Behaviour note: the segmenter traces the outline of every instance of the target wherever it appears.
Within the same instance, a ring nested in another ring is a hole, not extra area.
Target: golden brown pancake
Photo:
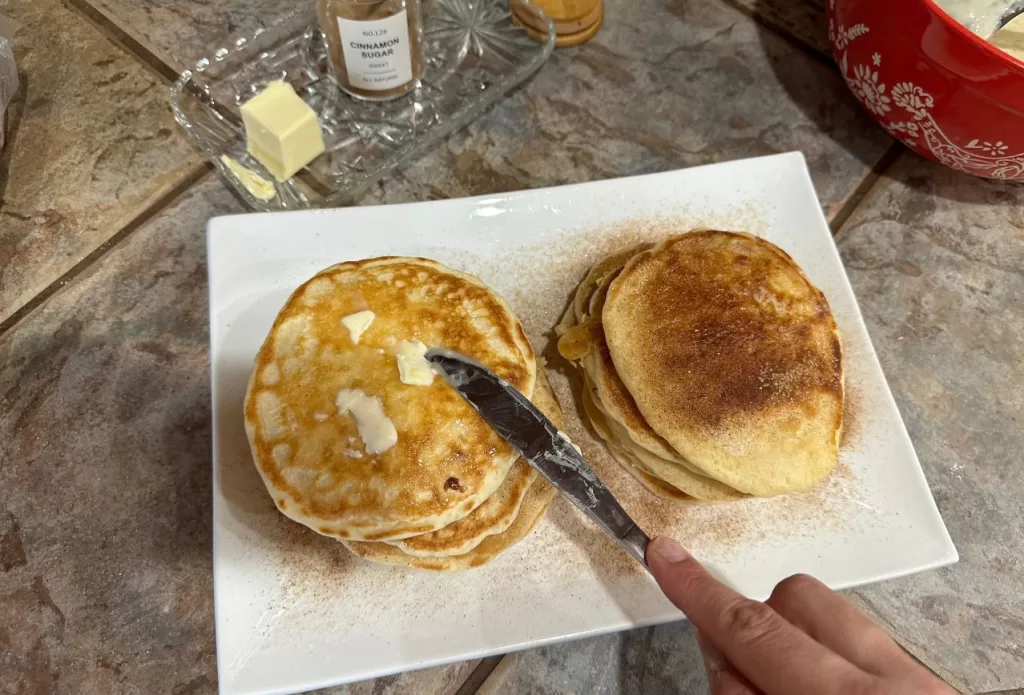
[[[623,426],[610,417],[596,396],[596,391],[589,378],[585,375],[584,399],[586,411],[595,429],[609,445],[627,454],[630,465],[639,467],[662,482],[696,500],[711,502],[721,502],[741,499],[745,495],[724,484],[675,461],[662,458],[637,444]]]
[[[597,409],[590,392],[585,389],[581,398],[585,412],[593,428],[606,444],[609,452],[618,463],[650,492],[659,497],[675,501],[693,501],[691,497],[677,488],[654,476],[642,466],[633,454],[617,444],[614,439],[607,421]]]
[[[419,340],[429,346],[447,347],[477,359],[528,396],[533,394],[536,376],[535,357],[520,324],[504,301],[477,279],[426,259],[384,258],[339,264],[323,271],[297,289],[283,307],[257,357],[246,398],[245,422],[255,463],[280,511],[326,536],[366,540],[394,540],[433,531],[467,516],[499,488],[518,456],[459,395],[439,378],[426,387],[401,382],[395,354],[400,340]],[[372,453],[362,439],[353,415],[340,413],[335,401],[342,389],[353,389],[379,401],[398,434],[395,445],[380,453]],[[356,344],[340,319],[369,308],[377,317]]]
[[[769,242],[750,235],[706,230],[674,236],[631,259],[610,286],[602,314],[602,325],[616,371],[646,421],[676,452],[709,476],[743,492],[763,496],[806,490],[827,476],[837,462],[843,403],[842,357],[837,328],[825,297],[804,275],[789,256]]]
[[[608,288],[628,260],[651,245],[646,245],[612,255],[598,263],[579,287],[571,309],[560,325],[562,334],[558,344],[559,352],[568,359],[577,360],[583,371],[585,410],[594,428],[605,441],[615,458],[646,487],[655,494],[672,499],[695,499],[705,501],[727,501],[742,498],[743,494],[707,476],[687,462],[653,431],[642,417],[635,403],[616,373],[604,336],[601,320],[601,313]],[[584,313],[578,313],[577,307],[584,307]]]
[[[607,274],[601,284],[596,287],[589,302],[590,312],[586,318],[594,325],[590,332],[592,344],[591,349],[579,360],[596,390],[595,396],[605,414],[621,426],[635,443],[662,458],[685,467],[692,468],[670,445],[653,430],[643,418],[633,398],[617,374],[605,336],[601,319],[608,288],[621,271],[621,266]]]
[[[464,519],[431,534],[435,538],[415,553],[408,552],[404,546],[396,543],[344,542],[347,548],[360,557],[381,563],[438,571],[462,570],[480,566],[492,560],[500,553],[529,534],[543,516],[558,491],[535,471],[506,528],[499,529],[488,519],[474,519],[487,503]],[[542,370],[539,374],[534,403],[559,429],[564,429],[565,424],[561,409]],[[465,551],[457,554],[449,551],[467,540],[471,541]],[[521,459],[515,464],[534,470],[528,463]],[[425,551],[435,547],[441,551],[433,556]],[[402,541],[404,545],[423,536]],[[484,517],[493,517],[492,513],[486,512]]]
[[[476,568],[493,560],[501,553],[530,534],[544,515],[557,494],[557,490],[544,478],[538,477],[528,490],[519,511],[512,525],[502,533],[488,536],[478,545],[465,554],[445,557],[414,557],[387,543],[374,543],[342,541],[345,546],[357,556],[380,563],[443,572]]]
[[[679,502],[693,502],[694,498],[649,472],[638,460],[634,454],[627,450],[614,444],[608,443],[608,450],[616,461],[651,493],[661,498]]]
[[[586,315],[591,314],[590,305],[591,298],[602,284],[609,274],[617,274],[624,265],[639,252],[650,248],[651,244],[641,244],[612,253],[594,265],[577,288],[572,307],[575,313],[576,323],[582,323]]]
[[[466,517],[436,531],[389,543],[410,555],[420,557],[439,557],[465,554],[478,545],[488,536],[504,532],[514,521],[527,492],[539,474],[528,462],[520,458],[513,466],[500,488],[482,504]],[[532,402],[553,421],[560,419],[560,409],[542,368],[539,372]]]

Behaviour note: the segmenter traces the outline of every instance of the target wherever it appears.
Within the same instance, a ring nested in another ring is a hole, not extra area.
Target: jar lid
[[[553,22],[556,34],[556,47],[579,45],[593,37],[600,28],[604,17],[602,0],[532,0],[532,4],[543,10]],[[510,8],[513,20],[522,27],[529,37],[540,42],[547,41],[547,27],[529,5],[520,0],[510,0]]]

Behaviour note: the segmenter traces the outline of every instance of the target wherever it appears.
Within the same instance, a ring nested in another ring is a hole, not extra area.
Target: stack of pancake
[[[422,258],[381,258],[340,264],[322,271],[295,291],[281,311],[255,361],[245,402],[245,423],[255,463],[279,511],[315,531],[337,539],[357,555],[377,562],[436,570],[459,570],[484,564],[531,532],[557,493],[441,377],[434,378],[421,354],[425,346],[447,347],[479,360],[523,393],[558,424],[561,412],[521,325],[506,303],[478,279]]]
[[[769,496],[808,490],[827,477],[837,462],[843,410],[843,369],[838,331],[826,299],[785,252],[765,240],[747,234],[701,230],[612,254],[595,265],[581,283],[559,328],[559,353],[581,369],[585,386],[582,399],[587,417],[616,460],[653,494],[675,500],[729,501],[748,495]]]

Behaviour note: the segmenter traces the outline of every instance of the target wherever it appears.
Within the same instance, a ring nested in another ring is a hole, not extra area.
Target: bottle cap
[[[547,27],[530,5],[536,6],[550,18],[555,27],[557,47],[575,46],[584,43],[595,35],[600,28],[604,17],[602,0],[534,0],[529,4],[520,0],[510,0],[510,8],[513,18],[532,39],[542,42],[547,41]]]

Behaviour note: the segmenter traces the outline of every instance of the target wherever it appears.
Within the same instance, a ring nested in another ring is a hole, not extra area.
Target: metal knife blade
[[[430,349],[425,356],[450,385],[455,388],[490,425],[579,509],[603,529],[629,554],[646,568],[645,554],[649,538],[629,516],[608,489],[584,461],[574,444],[562,433],[523,395],[487,368],[464,355],[445,349]]]

